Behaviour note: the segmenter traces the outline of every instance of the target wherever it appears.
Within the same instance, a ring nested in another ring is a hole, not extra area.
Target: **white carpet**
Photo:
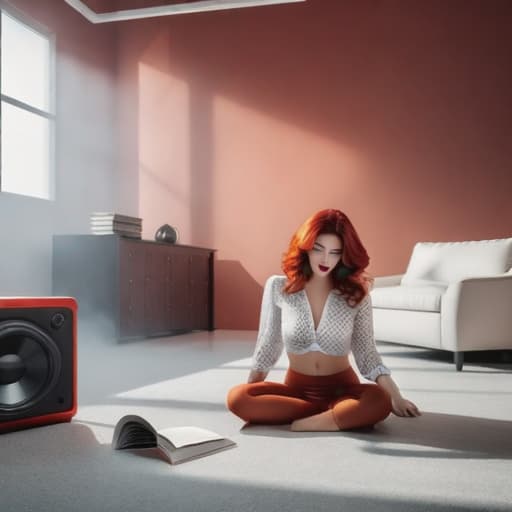
[[[79,410],[73,422],[0,435],[0,508],[1,512],[44,511],[316,511],[372,511],[511,510],[512,496],[512,365],[498,362],[492,356],[470,357],[462,372],[456,372],[448,354],[382,343],[378,348],[406,397],[414,401],[424,413],[420,418],[408,419],[391,416],[369,433],[293,433],[286,427],[246,427],[225,409],[225,397],[229,387],[246,380],[256,332],[252,331],[217,331],[117,344],[81,335],[79,343]],[[110,450],[114,422],[127,413],[139,413],[151,419],[157,427],[194,425],[217,431],[237,441],[238,447],[173,467],[161,459]],[[284,355],[268,379],[282,381],[287,359]]]

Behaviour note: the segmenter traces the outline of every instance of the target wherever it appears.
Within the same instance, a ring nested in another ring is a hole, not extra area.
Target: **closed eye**
[[[340,250],[334,250],[329,252],[331,253],[329,254],[341,255],[342,253],[342,251]],[[314,247],[313,250],[316,251],[322,251],[323,248],[319,247]]]

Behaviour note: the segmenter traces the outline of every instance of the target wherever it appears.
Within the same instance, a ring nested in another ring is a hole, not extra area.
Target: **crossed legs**
[[[285,384],[264,381],[250,384],[241,384],[231,389],[228,394],[227,403],[228,409],[245,421],[257,424],[285,424],[290,423],[299,418],[303,418],[321,412],[322,408],[313,402],[304,399],[298,391]]]
[[[250,384],[241,384],[231,389],[227,398],[227,407],[235,414],[248,423],[271,424],[292,424],[292,430],[330,431],[351,429],[371,426],[387,417],[391,411],[391,400],[386,391],[374,384],[360,384],[352,369],[347,378],[347,373],[343,376],[344,385],[333,390],[331,383],[324,389],[330,393],[318,393],[312,397],[307,392],[310,388],[264,381]],[[326,381],[324,377],[304,376],[307,383],[322,383]]]
[[[297,431],[326,431],[347,430],[371,426],[385,419],[390,413],[392,409],[390,398],[386,391],[374,384],[360,384],[350,389],[349,393],[343,395],[329,404],[329,410],[301,419],[296,420],[291,424],[291,429]]]

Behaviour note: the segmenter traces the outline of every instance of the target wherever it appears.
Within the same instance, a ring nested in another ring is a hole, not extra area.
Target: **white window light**
[[[54,123],[53,68],[54,42],[52,37],[45,29],[26,19],[21,13],[1,7],[0,20],[0,32],[1,44],[0,61],[1,103],[0,107],[1,127],[0,148],[1,152],[0,173],[0,191],[46,199],[53,199],[54,139]]]

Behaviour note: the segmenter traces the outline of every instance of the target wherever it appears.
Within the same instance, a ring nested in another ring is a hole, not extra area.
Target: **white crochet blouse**
[[[330,292],[326,301],[319,324],[315,330],[312,312],[305,290],[290,294],[283,291],[283,287],[286,281],[286,276],[273,275],[265,283],[261,309],[259,329],[252,368],[258,371],[268,371],[274,366],[286,346],[286,352],[300,354],[316,349],[328,355],[342,356],[348,354],[352,351],[359,370],[364,377],[374,382],[379,375],[392,373],[383,363],[377,351],[373,335],[373,324],[371,299],[368,294],[356,307],[349,306],[343,296],[335,288]]]

